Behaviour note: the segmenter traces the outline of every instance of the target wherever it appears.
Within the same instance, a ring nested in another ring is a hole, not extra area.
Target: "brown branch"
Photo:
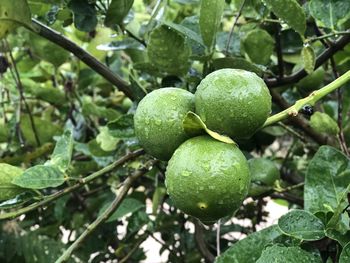
[[[204,236],[203,226],[202,226],[200,221],[196,219],[194,222],[195,228],[195,237],[196,243],[200,252],[207,262],[214,262],[215,258],[215,257],[208,249],[205,241]]]
[[[129,84],[119,76],[113,72],[105,65],[99,61],[93,56],[89,53],[73,42],[58,32],[48,27],[33,18],[32,20],[35,30],[32,31],[38,34],[43,37],[59,46],[72,53],[81,60],[87,65],[102,76],[107,80],[114,85],[128,97],[133,101],[135,97],[131,89]]]
[[[344,35],[334,42],[330,47],[326,49],[317,57],[316,62],[315,69],[316,69],[326,62],[329,59],[338,51],[342,49],[349,43],[350,43],[350,35]],[[291,75],[283,78],[277,78],[265,79],[265,82],[269,88],[273,88],[288,84],[295,83],[302,79],[303,78],[307,75],[306,70],[302,69]]]

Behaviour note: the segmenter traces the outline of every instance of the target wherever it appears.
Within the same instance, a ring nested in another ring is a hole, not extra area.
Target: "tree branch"
[[[345,35],[341,37],[332,45],[324,51],[317,57],[316,61],[315,70],[323,64],[338,51],[340,50],[349,43],[350,43],[350,35]],[[277,78],[265,79],[265,82],[269,88],[273,88],[288,84],[295,83],[302,79],[303,78],[308,75],[304,69],[303,69],[291,75],[283,78]]]
[[[38,202],[12,212],[0,214],[0,220],[3,219],[14,218],[31,211],[36,209],[57,199],[73,191],[90,182],[100,176],[115,169],[117,167],[132,159],[137,157],[143,154],[145,152],[142,150],[137,150],[126,155],[122,157],[113,163],[96,172],[95,172],[88,176],[82,179],[77,183],[46,197],[42,200]]]
[[[114,85],[128,97],[132,100],[135,98],[133,93],[130,88],[129,84],[119,76],[113,72],[105,65],[99,61],[94,57],[86,51],[76,44],[58,32],[48,27],[36,20],[32,18],[32,22],[34,26],[33,32],[38,34],[43,37],[59,46],[72,53],[81,60],[87,65],[102,76],[107,80]]]
[[[208,250],[204,237],[203,226],[202,226],[200,221],[196,219],[194,220],[195,230],[195,239],[199,250],[202,255],[205,259],[206,261],[210,262],[214,262],[215,258],[215,256]]]
[[[61,256],[55,263],[59,263],[66,262],[70,257],[74,250],[80,246],[86,238],[88,236],[94,231],[95,231],[97,227],[107,220],[120,205],[126,196],[129,190],[137,179],[148,171],[150,167],[154,164],[155,160],[152,160],[143,168],[136,171],[123,182],[123,186],[114,200],[106,210],[100,215],[97,218],[94,222],[89,225],[86,229],[74,242]]]

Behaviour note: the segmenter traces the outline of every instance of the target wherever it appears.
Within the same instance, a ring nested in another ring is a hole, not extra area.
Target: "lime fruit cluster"
[[[161,160],[169,160],[166,172],[166,185],[168,193],[175,206],[184,212],[195,217],[208,224],[232,213],[238,209],[250,189],[251,176],[246,158],[236,145],[222,142],[207,135],[191,138],[184,129],[183,122],[186,114],[190,111],[195,111],[209,128],[223,134],[228,135],[234,139],[249,138],[263,125],[271,111],[271,97],[263,80],[254,73],[242,70],[232,69],[221,69],[210,74],[202,80],[195,94],[176,88],[164,88],[150,92],[140,103],[134,116],[135,133],[146,152]]]

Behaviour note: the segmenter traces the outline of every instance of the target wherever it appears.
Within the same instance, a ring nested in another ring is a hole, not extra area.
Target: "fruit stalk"
[[[268,118],[262,127],[265,127],[271,125],[287,118],[291,116],[296,117],[299,111],[303,106],[308,104],[312,106],[317,102],[330,93],[339,88],[350,80],[350,70],[335,80],[324,87],[311,93],[311,94],[304,98],[296,101],[295,104],[281,112],[274,115]]]

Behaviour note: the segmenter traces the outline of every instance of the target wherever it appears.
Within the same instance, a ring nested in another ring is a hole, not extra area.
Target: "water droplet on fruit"
[[[156,125],[160,126],[162,123],[163,122],[159,119],[156,119],[155,122]]]
[[[183,171],[181,174],[182,176],[187,177],[191,175],[193,173],[189,171]]]

